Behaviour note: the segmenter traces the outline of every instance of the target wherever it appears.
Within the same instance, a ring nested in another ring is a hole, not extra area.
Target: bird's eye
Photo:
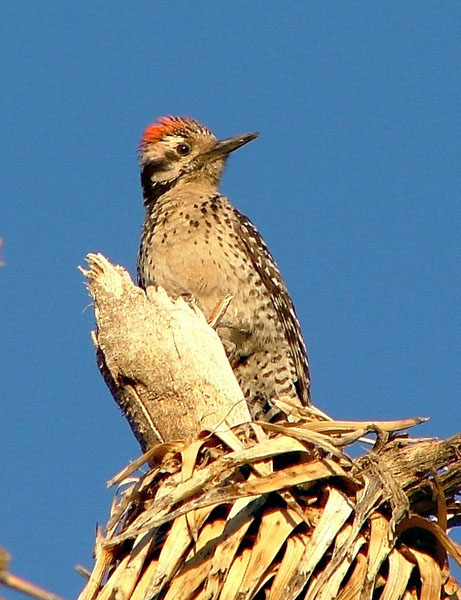
[[[186,156],[189,154],[190,154],[191,149],[190,149],[189,145],[183,143],[176,145],[176,152],[181,156]]]

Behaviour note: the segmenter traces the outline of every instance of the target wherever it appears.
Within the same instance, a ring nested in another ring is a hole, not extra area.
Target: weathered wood
[[[82,270],[87,279],[87,286],[94,300],[97,330],[93,335],[99,368],[115,400],[119,404],[143,450],[160,441],[193,440],[203,430],[221,430],[250,420],[248,409],[217,334],[209,325],[199,309],[186,303],[182,298],[173,301],[162,288],[148,288],[147,293],[133,284],[129,275],[122,267],[112,265],[100,254],[88,254],[89,270]]]

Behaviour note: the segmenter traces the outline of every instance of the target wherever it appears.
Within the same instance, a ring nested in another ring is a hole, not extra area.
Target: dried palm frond
[[[250,414],[219,339],[197,307],[169,298],[161,288],[144,291],[134,286],[124,268],[112,266],[102,255],[88,255],[89,269],[84,271],[95,306],[97,329],[93,336],[100,372],[146,453],[110,481],[119,486],[106,527],[97,534],[94,567],[79,600],[288,600],[302,598],[306,600],[431,600],[459,598],[459,587],[450,573],[448,556],[461,563],[461,550],[447,534],[448,527],[460,524],[461,435],[447,440],[412,440],[396,433],[417,424],[421,419],[392,422],[349,422],[332,420],[316,408],[300,408],[280,399],[277,406],[289,422],[250,423]],[[377,437],[371,450],[354,460],[344,453],[344,448],[372,433]],[[227,304],[225,298],[216,310],[217,320]],[[138,472],[146,463],[148,472]]]
[[[113,598],[139,600],[284,599],[327,600],[334,599],[429,600],[459,598],[459,587],[450,573],[448,555],[461,564],[461,549],[447,534],[447,527],[458,522],[461,513],[454,481],[459,481],[461,440],[411,440],[394,432],[416,424],[419,420],[379,423],[333,421],[308,409],[297,413],[300,422],[279,424],[245,424],[213,434],[202,434],[198,440],[157,445],[111,481],[120,485],[106,529],[98,532],[95,551],[96,565],[79,600],[103,600]],[[342,449],[369,432],[378,433],[375,448],[354,461]],[[150,469],[140,476],[133,473],[145,461]]]

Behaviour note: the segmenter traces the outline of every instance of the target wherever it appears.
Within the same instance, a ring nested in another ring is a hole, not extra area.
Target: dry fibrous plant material
[[[379,432],[377,445],[364,456],[352,461],[340,447],[349,443],[354,423],[338,422],[333,436],[331,420],[311,421],[307,418],[295,424],[278,425],[258,424],[264,433],[256,438],[253,423],[235,427],[231,434],[204,434],[192,443],[162,444],[143,457],[151,463],[147,473],[114,478],[120,485],[105,532],[98,532],[95,569],[79,600],[114,598],[181,600],[282,599],[322,600],[364,598],[437,600],[459,597],[459,587],[450,573],[448,557],[461,564],[461,549],[445,531],[461,511],[449,482],[459,469],[460,438],[445,442],[408,440],[391,432],[402,428],[402,423],[355,423],[356,435],[369,431]],[[444,461],[444,473],[422,472],[425,463],[435,465],[434,456]],[[317,435],[315,444],[308,439],[311,434]],[[328,451],[330,443],[335,449],[335,455]],[[417,466],[413,471],[407,465],[411,462]]]
[[[87,255],[89,270],[81,270],[86,275],[88,288],[94,300],[97,329],[93,334],[99,369],[115,400],[123,412],[143,450],[157,443],[178,439],[195,439],[202,429],[227,428],[250,420],[248,409],[217,334],[208,324],[202,312],[192,303],[188,303],[182,298],[173,301],[162,288],[149,287],[147,293],[133,284],[129,275],[122,267],[113,265],[100,254]],[[222,314],[229,299],[225,298],[216,308],[216,319]]]
[[[300,409],[281,397],[278,408],[289,417],[286,422],[251,424],[245,402],[217,336],[195,307],[169,298],[162,289],[139,290],[121,267],[114,267],[102,255],[88,255],[87,285],[94,299],[97,328],[93,338],[102,375],[146,453],[110,480],[118,486],[107,525],[98,531],[95,548],[95,564],[79,600],[379,600],[432,600],[461,598],[459,588],[450,571],[449,559],[461,563],[461,549],[449,536],[449,528],[460,524],[461,436],[441,441],[433,439],[411,440],[404,431],[425,419],[353,422],[333,420],[314,407]],[[345,453],[345,447],[372,435],[374,445],[354,461]],[[221,318],[231,298],[223,298],[210,325]]]

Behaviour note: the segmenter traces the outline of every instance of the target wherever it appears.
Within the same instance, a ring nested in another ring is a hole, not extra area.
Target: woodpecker
[[[139,145],[139,153],[145,214],[137,265],[138,283],[142,288],[152,285],[161,285],[171,297],[192,297],[209,321],[219,305],[228,295],[232,297],[228,308],[216,328],[253,418],[266,420],[281,416],[272,406],[272,400],[286,396],[300,406],[310,406],[310,379],[306,348],[293,303],[277,266],[260,234],[251,221],[236,209],[219,191],[219,184],[229,154],[257,137],[256,132],[218,140],[209,129],[190,117],[162,117],[146,128]]]

